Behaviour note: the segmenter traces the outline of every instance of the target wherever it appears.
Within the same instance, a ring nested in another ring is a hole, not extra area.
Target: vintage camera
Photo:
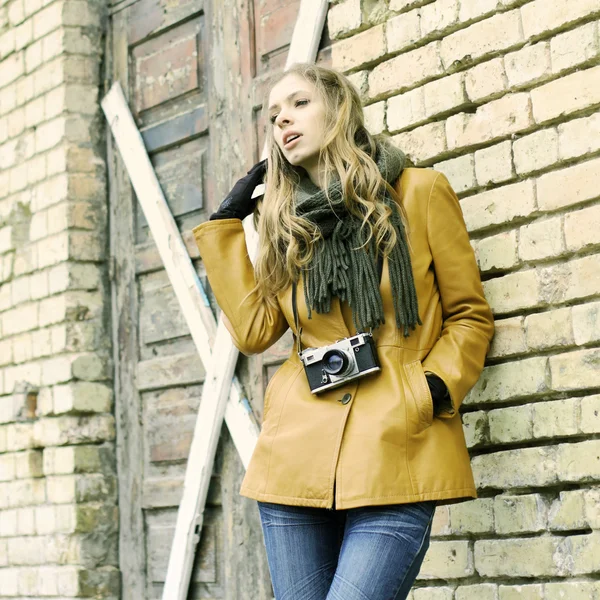
[[[375,343],[372,333],[359,333],[354,336],[341,339],[330,345],[318,348],[306,348],[299,354],[303,364],[312,394],[317,394],[329,389],[337,387],[347,382],[374,372],[381,371]]]

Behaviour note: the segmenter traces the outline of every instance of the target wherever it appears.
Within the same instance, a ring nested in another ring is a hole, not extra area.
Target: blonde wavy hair
[[[367,230],[365,246],[374,238],[376,247],[384,256],[388,256],[396,241],[396,232],[389,218],[393,211],[381,201],[385,189],[398,204],[403,222],[407,225],[406,215],[397,191],[384,180],[375,162],[377,139],[384,140],[369,133],[365,127],[363,109],[358,92],[346,77],[334,70],[311,64],[298,64],[294,65],[271,82],[269,89],[289,75],[298,75],[314,85],[326,107],[324,143],[319,155],[319,163],[326,175],[325,190],[336,175],[342,185],[345,204],[349,213],[362,220],[361,231]],[[268,120],[265,101],[263,107],[267,124],[267,142],[269,154],[265,196],[254,213],[254,220],[259,236],[257,257],[254,268],[256,285],[246,298],[255,292],[270,306],[277,307],[277,294],[289,286],[313,257],[315,245],[322,237],[317,227],[309,221],[294,215],[294,196],[303,170],[290,164],[275,141],[273,131],[274,126]]]

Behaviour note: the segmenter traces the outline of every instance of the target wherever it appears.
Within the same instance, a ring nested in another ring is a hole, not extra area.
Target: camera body
[[[359,333],[353,336],[341,339],[332,344],[318,348],[305,348],[300,355],[312,394],[316,394],[337,387],[357,378],[380,371],[380,366],[375,343],[372,333]]]

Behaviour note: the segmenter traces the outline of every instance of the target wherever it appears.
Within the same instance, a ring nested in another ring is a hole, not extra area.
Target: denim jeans
[[[434,500],[413,503],[363,507],[345,510],[331,510],[258,502],[272,582],[276,600],[405,600],[418,573],[429,545],[430,532],[436,504]]]

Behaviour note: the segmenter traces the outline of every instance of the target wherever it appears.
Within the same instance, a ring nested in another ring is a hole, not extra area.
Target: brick
[[[364,108],[365,125],[370,132],[374,134],[378,134],[386,129],[385,120],[386,113],[385,112],[385,102],[380,102],[378,103],[372,104]]]
[[[13,454],[9,454],[0,456],[0,481],[12,481],[15,477],[15,459]]]
[[[60,143],[66,137],[66,126],[67,122],[64,117],[60,117],[45,123],[36,129],[36,147],[40,153],[41,152],[52,148]]]
[[[597,530],[600,525],[600,491],[597,487],[586,491],[584,495],[586,510],[586,520],[590,527]]]
[[[40,39],[55,29],[60,28],[63,24],[63,11],[66,3],[62,2],[53,2],[36,14],[33,18],[33,25],[34,35],[36,39]]]
[[[588,396],[581,399],[581,418],[580,429],[582,433],[596,433],[600,432],[600,395],[596,395]]]
[[[42,0],[24,0],[24,12],[25,16],[29,16],[36,12],[42,8]]]
[[[600,55],[600,45],[597,33],[597,23],[593,22],[584,25],[573,30],[557,35],[550,40],[551,59],[552,69],[553,73],[558,73],[564,70],[581,64]]]
[[[600,186],[600,159],[594,159],[560,170],[545,174],[537,180],[538,198],[538,204],[541,210],[554,210],[587,201],[598,197]]]
[[[546,600],[563,600],[567,598],[570,600],[588,600],[597,598],[600,591],[600,582],[585,582],[547,582],[544,587]]]
[[[370,98],[376,98],[384,94],[389,94],[406,90],[417,86],[434,76],[444,74],[438,50],[440,42],[434,42],[428,45],[406,53],[377,65],[369,75],[369,94]]]
[[[487,577],[507,576],[514,577],[536,577],[549,576],[558,574],[558,569],[554,560],[554,554],[557,550],[560,543],[559,539],[547,537],[537,538],[520,538],[496,540],[476,540],[474,544],[474,555],[475,565],[480,576]]]
[[[16,507],[28,506],[46,503],[45,483],[43,479],[39,478],[37,479],[21,479],[13,481],[9,483],[9,506]]]
[[[570,2],[567,0],[535,0],[524,5],[521,9],[523,29],[526,38],[530,38],[548,32],[561,28],[568,24],[576,21],[581,18],[598,12],[598,5],[596,0],[580,0],[575,3]]]
[[[556,558],[559,573],[564,576],[569,575],[584,575],[597,573],[600,568],[600,536],[599,532],[595,531],[587,535],[576,535],[568,536],[562,539],[561,547],[558,549]]]
[[[31,303],[19,306],[2,314],[2,328],[5,335],[12,335],[36,328],[38,325],[38,303]]]
[[[552,305],[569,300],[580,299],[596,294],[594,286],[600,269],[600,255],[592,255],[577,259],[573,259],[567,263],[563,263],[542,269],[538,269],[539,289],[539,305]]]
[[[17,535],[31,535],[35,534],[34,507],[26,507],[21,509],[17,509]]]
[[[517,248],[516,231],[512,230],[492,236],[474,242],[474,249],[476,257],[480,270],[485,272],[492,270],[509,268],[513,266],[517,263]]]
[[[504,58],[505,69],[508,80],[509,87],[516,87],[541,81],[548,78],[552,74],[550,55],[550,44],[547,42],[541,42],[530,46],[527,46],[515,52],[507,54]]]
[[[386,46],[384,26],[383,24],[353,36],[347,40],[342,40],[332,45],[332,63],[336,69],[346,72],[364,66],[386,54]]]
[[[30,450],[14,454],[15,458],[16,478],[23,479],[39,477],[43,476],[42,461],[42,452],[38,450]]]
[[[497,600],[497,584],[485,583],[487,584],[477,584],[465,586],[459,586],[455,591],[455,600]]]
[[[82,381],[56,386],[53,393],[54,401],[54,413],[58,414],[66,412],[110,412],[112,405],[112,390],[108,387],[102,384]]]
[[[48,237],[41,242],[38,247],[39,251],[38,258],[38,262],[39,268],[43,268],[57,264],[66,261],[71,258],[69,250],[70,248],[70,232],[63,232],[49,237]]]
[[[579,416],[580,408],[578,400],[572,398],[563,400],[557,400],[550,402],[533,403],[533,435],[535,439],[559,437],[579,434]]]
[[[48,492],[48,501],[55,504],[70,504],[82,502],[107,501],[116,501],[116,478],[98,474],[81,475],[48,476],[46,479]]]
[[[482,498],[449,506],[451,531],[453,534],[480,533],[494,533],[494,500],[490,498]]]
[[[468,448],[472,448],[488,444],[490,440],[489,435],[489,427],[487,413],[486,411],[474,411],[462,414],[463,427],[466,443]]]
[[[554,217],[541,220],[525,226],[521,227],[519,233],[519,256],[521,260],[527,261],[531,261],[553,257],[557,256],[563,253],[565,249],[562,232],[562,221],[560,217]]]
[[[449,535],[451,531],[449,525],[449,505],[438,505],[434,514],[434,517],[432,521],[431,532],[431,537],[437,537]]]
[[[444,126],[443,122],[431,123],[410,131],[398,134],[392,138],[392,142],[405,152],[412,162],[417,165],[423,161],[432,159],[446,151],[447,147]]]
[[[329,8],[327,17],[328,21],[328,27],[329,33],[332,39],[336,39],[352,33],[356,31],[361,27],[362,21],[361,5],[360,0],[346,0],[336,5]]]
[[[514,318],[501,319],[495,320],[495,331],[488,357],[505,357],[522,353],[527,352],[527,345],[525,336],[524,323],[523,317],[512,317]]]
[[[572,307],[572,317],[574,338],[577,345],[583,345],[595,341],[600,340],[600,303],[596,302]]]
[[[46,418],[40,419],[34,423],[34,440],[43,447],[55,445],[91,443],[100,442],[114,439],[115,432],[114,418],[110,415],[103,414],[90,416],[71,416],[65,415],[52,418]]]
[[[600,351],[595,348],[592,349],[580,350],[550,357],[550,368],[552,383],[552,388],[558,390],[571,390],[584,389],[600,385],[600,369],[598,368],[600,359]]]
[[[418,578],[421,579],[451,579],[468,576],[474,574],[472,550],[469,547],[469,542],[463,540],[443,541],[434,541],[431,542],[421,567]]]
[[[539,394],[549,389],[546,380],[547,359],[543,357],[535,357],[507,363],[485,367],[480,378],[464,401],[468,404],[479,402],[492,402],[501,401]]]
[[[548,517],[548,508],[543,497],[539,494],[529,494],[527,495],[499,495],[494,498],[495,529],[496,533],[502,534],[525,533],[533,533],[545,530]]]
[[[392,132],[398,131],[408,127],[416,125],[426,120],[424,92],[424,87],[420,87],[402,94],[392,97],[387,100],[387,120],[388,130]]]
[[[440,53],[445,70],[451,68],[461,61],[478,59],[501,50],[505,50],[524,41],[521,29],[519,10],[514,10],[498,14],[445,37],[441,43]]]
[[[390,10],[398,12],[406,10],[410,8],[414,5],[422,3],[419,0],[390,0],[389,6]]]
[[[497,0],[461,0],[460,4],[459,17],[460,22],[465,22],[494,12],[498,9],[498,4]]]
[[[459,113],[448,118],[446,122],[446,129],[449,149],[461,148],[488,142],[525,129],[533,124],[529,97],[529,93],[516,93],[508,95],[479,107],[474,114],[466,113]]]
[[[10,226],[6,226],[1,228],[0,229],[0,253],[5,253],[9,251],[14,249],[14,244],[12,240],[12,236],[13,228]]]
[[[595,246],[600,244],[600,239],[597,232],[600,231],[600,204],[572,212],[565,215],[564,220],[564,229],[566,246],[569,251],[577,251],[585,248],[589,246]]]
[[[16,568],[7,568],[0,570],[0,594],[8,596],[17,596],[18,590],[18,583],[20,574],[20,570]]]
[[[435,116],[450,110],[456,111],[468,103],[464,82],[464,74],[458,73],[437,80],[425,85],[423,89],[424,91],[425,116],[428,118]]]
[[[20,25],[15,28],[15,50],[20,50],[29,45],[33,39],[33,29],[31,20],[26,20]]]
[[[27,423],[14,423],[7,426],[6,431],[6,449],[9,451],[16,451],[30,448],[33,444],[33,423],[25,422]]]
[[[492,183],[500,183],[510,179],[514,176],[512,160],[512,147],[510,141],[505,141],[490,147],[475,152],[475,167],[477,182],[480,186],[486,186]]]
[[[45,475],[77,474],[81,473],[104,472],[107,468],[106,462],[110,457],[107,449],[95,445],[91,446],[80,445],[82,446],[72,446],[53,448],[45,448],[43,451],[43,467]]]
[[[533,426],[532,417],[533,411],[531,405],[526,405],[507,408],[502,408],[489,411],[488,415],[490,435],[490,441],[493,443],[507,443],[531,439],[533,436]]]
[[[566,444],[568,443],[557,445],[557,474],[561,482],[574,482],[597,481],[600,477],[600,439],[595,439],[576,443]]]
[[[437,586],[435,587],[421,587],[413,589],[413,596],[414,600],[453,600],[454,596],[454,592],[452,588],[448,587],[441,587]]]
[[[465,88],[469,100],[478,102],[492,98],[502,93],[506,90],[506,77],[503,60],[499,57],[480,64],[467,71],[465,77]]]
[[[425,37],[430,35],[435,32],[442,32],[458,22],[458,18],[459,4],[458,0],[439,0],[435,2],[424,6],[420,10],[422,36]]]
[[[535,270],[532,269],[508,274],[501,277],[495,278],[484,282],[484,289],[485,295],[495,315],[499,315],[518,310],[533,308],[541,303],[541,296],[542,292],[540,283]]]
[[[573,120],[559,125],[558,131],[559,158],[562,160],[582,156],[600,149],[600,111],[588,117]]]
[[[548,527],[553,531],[564,531],[578,529],[583,529],[587,527],[587,522],[585,512],[585,505],[584,490],[574,490],[572,491],[561,491],[558,499],[553,502],[548,513]]]
[[[451,183],[452,187],[457,194],[471,189],[476,186],[474,157],[471,153],[462,156],[435,164],[433,168],[445,174]]]
[[[513,148],[514,162],[516,171],[519,175],[529,173],[540,170],[557,163],[559,160],[559,139],[557,130],[553,128],[542,130],[518,139],[513,142]]]
[[[471,462],[476,482],[479,489],[508,489],[551,485],[560,480],[557,472],[556,455],[556,448],[549,446],[541,446],[499,451],[489,454],[484,454],[473,457]]]
[[[0,80],[4,86],[16,80],[23,75],[25,71],[24,58],[24,52],[19,52],[8,56],[0,62]]]
[[[590,107],[600,102],[600,65],[587,69],[581,70],[531,90],[531,99],[534,121],[540,124],[556,118],[565,115]]]
[[[407,48],[420,41],[423,36],[421,32],[419,11],[412,11],[392,18],[387,21],[385,25],[385,35],[387,42],[387,52],[396,52]]]

